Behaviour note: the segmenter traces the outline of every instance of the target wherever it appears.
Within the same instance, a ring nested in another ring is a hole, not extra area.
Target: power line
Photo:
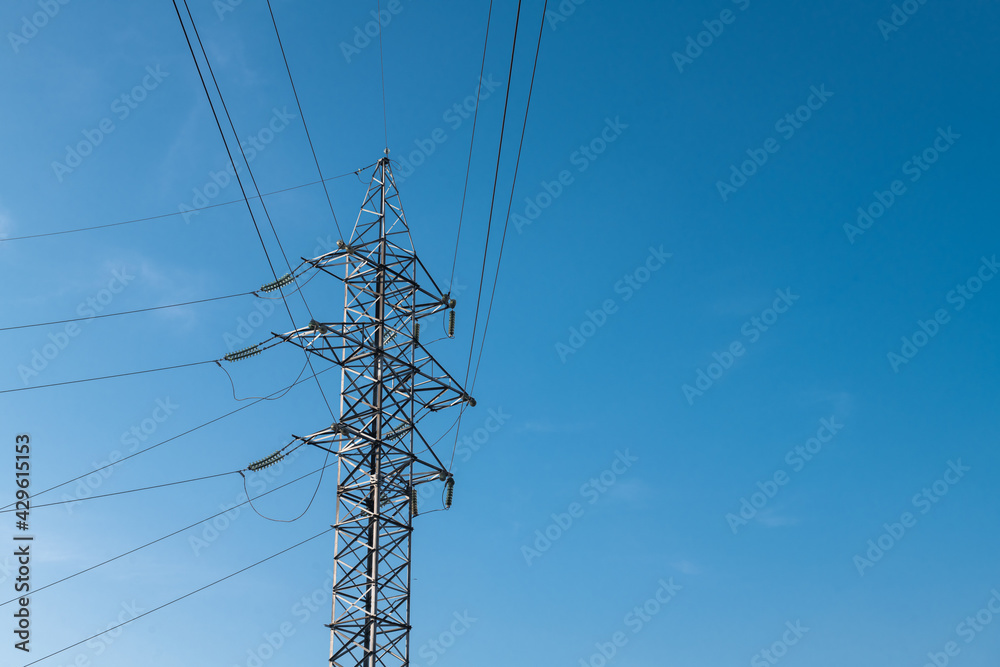
[[[28,235],[0,238],[0,242],[5,242],[82,232],[154,220],[172,217],[186,214],[239,203],[243,203],[244,199],[238,199],[225,202],[174,212],[127,220],[118,222],[80,228]],[[319,184],[339,179],[351,175],[355,175],[372,167],[374,163],[356,170],[335,176],[265,193],[261,196],[265,197]],[[250,199],[257,199],[257,197],[250,197]]]
[[[241,402],[247,400],[259,399],[260,400],[277,400],[283,397],[285,395],[277,396],[272,395],[267,397],[253,396],[240,398],[236,396],[235,384],[231,375],[221,363],[216,362],[220,369],[225,373],[231,384],[233,397],[235,401]],[[307,366],[305,363],[292,385],[290,385],[283,391],[286,393],[299,382],[298,381],[304,373]]]
[[[476,381],[485,344],[485,339],[487,334],[505,242],[506,235],[509,225],[510,213],[523,144],[537,66],[542,34],[544,27],[548,0],[545,0],[533,64],[531,77],[513,177],[511,185],[511,192],[508,204],[493,283],[475,371],[469,390],[471,394]],[[464,404],[460,410],[451,461],[449,467],[453,464],[458,442],[461,421],[466,407]],[[486,252],[484,248],[483,273],[480,280],[480,292],[477,301],[476,321],[477,322],[485,270]],[[476,328],[474,324],[469,360],[470,368],[474,351]],[[491,200],[490,219],[491,221],[496,188],[496,179],[495,177],[493,194]],[[466,383],[468,383],[469,373],[467,368]],[[511,72],[513,67],[513,53],[512,51]],[[515,45],[516,43],[517,30],[515,26]],[[501,146],[503,138],[503,133],[501,129]],[[508,79],[508,95],[510,88],[510,83]],[[506,116],[506,99],[504,116]],[[497,169],[499,172],[499,155]],[[487,237],[487,245],[489,240],[489,231]]]
[[[204,90],[231,163],[261,245],[275,281],[279,279],[268,252],[241,179],[237,170],[224,132],[192,45],[178,7],[177,0],[173,0],[174,5]],[[215,76],[188,4],[187,0],[183,0],[184,5],[210,75],[233,133],[236,134],[235,127],[230,115],[220,87]],[[290,273],[291,268],[263,199],[261,204]],[[259,196],[260,192],[241,144],[237,140],[237,146],[240,151],[255,189]],[[317,377],[316,384],[332,418],[337,419]],[[296,328],[295,320],[283,292],[278,289],[293,328]],[[303,294],[298,291],[311,318],[314,319]],[[315,379],[316,373],[307,353],[306,359]]]
[[[470,146],[462,198],[453,262],[448,288],[450,290],[453,284],[459,249],[459,245],[469,180],[477,122],[483,76],[485,69],[485,65],[492,12],[492,0],[489,7],[480,74],[476,95],[476,102],[473,119],[472,134],[470,141]],[[510,83],[508,78],[508,88]]]
[[[84,317],[30,324],[13,326],[0,328],[0,332],[14,330],[83,321],[152,311],[185,306],[252,295],[259,296],[253,291],[191,301],[180,303],[170,304],[113,313],[103,314]]]
[[[234,509],[250,503],[249,499],[219,512],[140,546],[50,583],[33,589],[33,594],[46,589],[130,555],[148,547],[177,535],[217,517],[230,512]],[[320,472],[337,463],[333,462],[263,493],[257,496],[258,499]],[[7,605],[20,599],[16,597],[0,603],[0,607]]]
[[[492,221],[504,139],[506,118],[507,114],[518,32],[521,4],[521,0],[519,0],[517,9],[507,85],[504,104],[494,179],[492,189],[490,209],[489,213],[480,280],[479,284],[469,358],[465,379],[462,385],[467,385],[470,371],[476,336],[479,313],[490,239]]]
[[[272,263],[244,187],[223,129],[210,94],[192,43],[176,0],[172,0],[187,43],[212,113],[223,141],[224,146],[245,203],[261,244],[268,264],[276,281],[277,274]],[[182,0],[192,23],[192,27],[197,37],[197,30],[187,2],[187,0]],[[207,60],[207,55],[202,44],[202,52],[206,59],[206,65],[211,67]]]
[[[269,0],[267,0],[267,5],[270,15],[275,33],[285,66],[292,90],[310,149],[312,153],[317,170],[321,180],[324,184],[324,190],[329,207],[334,219],[339,234],[343,240],[343,234],[333,207],[329,192],[323,180],[321,167],[311,138],[294,82],[273,13]]]
[[[219,96],[222,107],[234,135],[238,136],[236,129],[225,101],[224,96],[219,85],[190,10],[188,6],[187,0],[183,0],[188,14],[191,21],[193,30],[201,50],[214,85]],[[261,204],[266,218],[277,243],[282,256],[285,262],[290,275],[294,273],[267,208],[261,198]],[[260,190],[257,184],[251,168],[245,154],[242,144],[236,142],[243,160],[247,167],[247,172],[251,180],[252,184],[260,199]],[[336,419],[333,411],[323,389],[317,378],[316,384],[332,418]],[[283,291],[279,289],[284,304],[291,323],[294,329],[296,326],[295,321]],[[299,289],[297,291],[311,319],[315,319],[308,304],[303,292]],[[315,375],[315,370],[312,366],[312,362],[308,354],[305,354],[307,364]],[[272,264],[271,268],[277,282],[277,275]],[[261,243],[266,255],[266,248],[263,244],[263,238]],[[323,178],[321,172],[319,177]],[[247,203],[249,209],[249,200]],[[223,139],[225,142],[225,135]],[[270,258],[268,260],[270,264]]]
[[[296,286],[287,296],[301,290],[319,274],[315,273],[309,278],[303,282],[298,281],[299,276],[298,271],[301,266],[308,262],[304,261],[289,275],[294,276],[295,280]],[[258,294],[257,297],[268,300],[278,300],[282,298],[282,296],[274,297],[265,297]]]
[[[291,523],[296,521],[304,516],[308,512],[316,498],[323,481],[325,474],[325,469],[333,464],[328,463],[331,451],[327,451],[324,458],[324,465],[319,469],[320,477],[307,505],[300,514],[292,519],[277,519],[263,515],[254,505],[253,500],[249,496],[249,492],[246,486],[246,476],[243,477],[244,492],[248,498],[248,502],[252,510],[260,517],[268,521],[284,523]]]
[[[148,452],[159,447],[235,414],[249,408],[282,392],[286,392],[295,386],[311,379],[306,378],[274,392],[249,404],[242,406],[172,437],[150,446],[116,461],[97,468],[61,483],[32,494],[36,498],[51,491],[84,478],[91,474],[107,469]],[[318,373],[318,375],[338,367],[332,366]],[[0,508],[6,509],[15,505],[15,503],[11,503]]]
[[[240,474],[240,471],[230,471],[228,472],[205,476],[139,488],[69,500],[49,503],[32,505],[32,509],[36,509],[40,508],[103,498],[157,489],[166,487],[211,479],[236,474]],[[16,512],[16,509],[0,509],[0,513],[5,513]]]
[[[525,113],[519,143],[505,220],[495,274],[484,328],[480,343],[480,349],[469,392],[473,391],[481,361],[492,310],[496,288],[510,217],[510,213],[517,177],[526,128],[530,107],[542,36],[544,28],[548,0],[544,2],[541,20],[526,104]]]
[[[246,571],[322,536],[334,530],[332,527],[305,540],[223,577],[197,589],[123,622],[113,627],[108,628],[96,634],[62,648],[41,658],[25,664],[24,667],[28,667],[89,641],[106,633],[112,631],[196,594]]]
[[[184,5],[201,52],[207,69],[219,98],[219,101],[233,135],[239,137],[220,86],[214,73],[214,69],[208,56],[187,1],[188,0],[184,0]],[[237,145],[244,163],[247,167],[247,172],[252,184],[258,195],[256,198],[260,199],[260,192],[241,143],[237,140]],[[266,206],[262,200],[261,203],[262,208],[278,244],[280,250],[286,261],[287,268],[291,271],[291,267],[284,252]],[[257,227],[256,219],[252,214],[252,208],[249,204],[249,199],[244,190],[244,197],[247,202],[247,206],[250,211],[255,227]],[[261,237],[260,239],[265,255],[268,255],[266,245]],[[228,149],[228,142],[224,133],[222,133],[222,138]],[[271,269],[276,281],[278,277],[275,270],[272,264]],[[243,188],[242,181],[237,175],[241,188]],[[261,236],[259,228],[257,228],[258,236]],[[269,255],[268,262],[271,262]],[[291,314],[289,310],[290,318]]]
[[[205,61],[205,63],[219,98],[221,105],[234,136],[239,137],[232,119],[219,84],[210,61],[189,7],[187,0],[184,0],[185,7],[189,18],[191,22],[193,31]],[[292,270],[290,263],[282,245],[273,222],[264,203],[254,175],[241,143],[237,141],[237,145],[244,163],[247,167],[247,173],[250,179],[254,189],[257,193],[256,199],[261,199],[261,204],[263,211],[284,259],[290,274]],[[272,270],[275,280],[279,279],[272,265]],[[308,305],[305,301],[304,295],[300,295],[308,311]],[[289,316],[292,321],[293,326],[295,326],[294,320],[289,309]],[[266,255],[267,253],[266,248],[263,243],[263,239],[260,239]],[[246,205],[250,208],[249,203],[249,198]],[[226,141],[224,133],[222,139]],[[271,262],[269,256],[267,261]],[[288,307],[286,302],[286,310]],[[254,223],[256,227],[256,221]]]
[[[172,0],[204,91],[228,156],[260,243],[275,282],[278,277],[255,217],[242,181],[236,168],[235,162],[206,82],[178,6],[176,0]],[[233,133],[237,134],[235,128],[205,49],[199,34],[187,1],[182,0],[206,65]],[[237,146],[240,150],[244,162],[259,197],[260,193],[242,147],[237,141]],[[294,327],[295,323],[286,299],[282,293],[283,302]],[[265,205],[264,210],[270,222]],[[272,231],[274,231],[273,223],[271,223]],[[289,263],[289,272],[291,268]]]
[[[4,390],[0,390],[0,394],[4,394],[48,388],[59,386],[103,380],[170,370],[201,365],[214,363],[218,360],[208,360],[165,367],[122,373],[112,375],[80,379],[49,384],[18,388]]]
[[[387,110],[385,86],[384,65],[382,38],[382,29],[381,18],[379,18],[379,28],[378,32],[379,44],[379,57],[381,81],[381,87],[383,106],[383,110],[384,132],[386,155],[388,155],[387,118]],[[377,16],[381,16],[380,0],[377,0]]]

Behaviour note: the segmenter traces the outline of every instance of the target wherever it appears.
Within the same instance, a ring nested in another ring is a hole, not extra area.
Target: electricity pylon
[[[474,406],[475,402],[420,343],[420,318],[456,306],[449,293],[440,290],[415,254],[387,156],[376,164],[360,214],[348,242],[338,241],[338,249],[308,261],[312,270],[322,271],[343,281],[345,288],[344,318],[340,323],[311,321],[309,325],[279,337],[342,367],[341,420],[302,440],[336,454],[339,458],[334,579],[330,662],[337,667],[405,667],[409,664],[411,523],[416,513],[416,488],[420,484],[443,479],[449,505],[454,480],[417,425],[429,413],[465,403]]]

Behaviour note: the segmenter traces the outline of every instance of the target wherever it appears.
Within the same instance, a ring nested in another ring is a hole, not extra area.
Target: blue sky
[[[611,2],[550,2],[490,328],[475,389],[478,407],[465,414],[455,459],[456,505],[415,519],[411,653],[413,664],[718,665],[993,665],[1000,650],[998,537],[995,323],[1000,313],[996,187],[998,7],[988,1],[903,3]],[[228,160],[171,4],[16,0],[0,10],[0,71],[6,95],[0,111],[0,235],[17,237],[155,216],[241,199],[238,187],[222,176]],[[328,470],[308,512],[295,523],[266,522],[247,507],[239,475],[33,511],[32,584],[42,586],[225,510],[225,515],[33,596],[31,656],[12,648],[13,604],[4,610],[2,664],[25,665],[327,530],[335,504],[335,468]],[[106,381],[2,394],[5,505],[14,499],[14,435],[32,435],[32,488],[38,491],[170,438],[147,454],[36,499],[51,502],[233,471],[331,420],[313,381],[182,436],[239,407],[226,374],[209,364]],[[272,278],[245,205],[237,203],[97,231],[0,242],[4,327],[249,292]],[[416,250],[439,281],[450,273],[473,122],[455,112],[477,88],[488,4],[397,1],[383,28],[388,137]],[[237,666],[319,664],[328,657],[329,585],[334,536],[329,533],[271,561],[39,664],[123,666],[142,661]],[[127,316],[0,332],[4,390],[205,360],[294,328],[279,302],[245,297]],[[274,10],[323,174],[337,215],[345,229],[355,221],[372,165],[384,149],[378,46],[361,39],[376,4],[273,1]],[[255,0],[192,3],[192,11],[262,193],[316,182],[317,173],[264,4]],[[496,3],[457,267],[458,335],[435,346],[446,368],[465,373],[508,73],[515,4]],[[265,197],[283,248],[293,261],[326,252],[339,237],[321,188],[311,185]],[[523,3],[493,227],[499,231],[506,211],[542,2]],[[292,383],[303,366],[300,352],[280,347],[230,368],[239,397],[268,395]],[[290,519],[303,511],[316,488],[316,474],[254,503],[266,515]],[[248,484],[253,496],[321,467],[322,451],[306,451]],[[321,279],[309,286],[310,306],[337,318],[343,293]],[[10,557],[0,560],[2,600],[14,597]],[[329,396],[340,391],[336,369],[319,377]],[[282,255],[255,202],[269,253]],[[299,301],[289,299],[297,327],[309,320]],[[7,513],[3,535],[18,533]]]

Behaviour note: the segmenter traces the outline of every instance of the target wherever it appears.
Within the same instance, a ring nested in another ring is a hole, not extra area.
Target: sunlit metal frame
[[[346,290],[343,322],[317,322],[279,337],[342,367],[340,421],[303,439],[307,442],[339,456],[334,580],[330,662],[337,667],[406,667],[409,663],[410,543],[416,485],[451,476],[417,425],[428,413],[474,401],[419,342],[419,319],[453,307],[455,302],[437,286],[415,254],[387,156],[382,158],[374,169],[365,200],[349,242],[338,242],[338,249],[308,261],[312,268],[342,280]]]

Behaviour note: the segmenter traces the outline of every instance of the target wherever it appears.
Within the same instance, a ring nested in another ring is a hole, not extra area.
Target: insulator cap
[[[405,422],[404,424],[388,432],[383,435],[383,441],[386,441],[401,438],[409,432],[411,428],[411,424]]]
[[[224,360],[231,362],[242,360],[257,355],[262,351],[259,348],[260,344],[259,343],[252,346],[233,352],[229,353],[224,356]]]
[[[339,249],[344,249],[347,247],[344,241],[343,240],[339,240],[335,243]]]
[[[447,510],[452,506],[454,491],[454,486],[455,482],[453,477],[449,477],[446,482],[445,491],[445,496],[444,505]]]
[[[293,282],[293,277],[288,272],[275,281],[266,284],[261,287],[259,291],[266,292],[271,292],[279,289]]]
[[[275,464],[285,458],[285,455],[280,449],[272,454],[264,458],[249,464],[248,470],[256,472]]]

